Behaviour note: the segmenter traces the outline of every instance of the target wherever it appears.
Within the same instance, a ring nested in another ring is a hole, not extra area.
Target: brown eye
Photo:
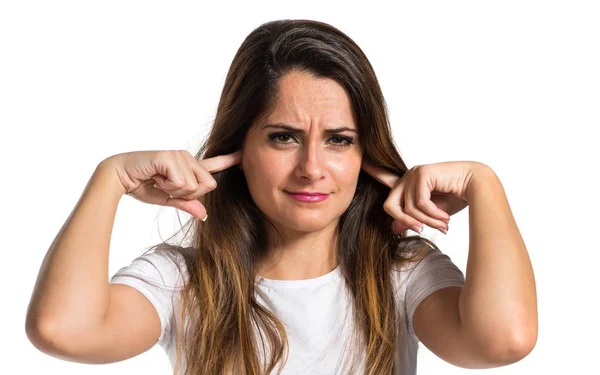
[[[268,141],[275,144],[284,145],[291,144],[291,142],[285,142],[290,138],[295,139],[291,133],[280,132],[278,133],[272,133],[268,135]],[[333,147],[340,148],[344,148],[354,143],[354,139],[352,137],[342,136],[331,136],[328,141]]]
[[[289,138],[292,137],[291,134],[287,133],[272,133],[270,134],[269,134],[268,138],[270,142],[278,144],[289,144],[289,142],[285,142],[279,141],[283,138],[284,140]]]
[[[331,137],[330,140],[334,140],[335,139],[339,141],[337,142],[335,142],[333,143],[335,147],[346,147],[354,143],[354,141],[352,137],[338,136],[333,136],[335,137]],[[341,141],[341,143],[337,143],[340,141]]]

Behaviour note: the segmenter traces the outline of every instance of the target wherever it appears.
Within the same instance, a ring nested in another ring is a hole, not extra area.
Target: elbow
[[[524,358],[532,352],[537,342],[537,329],[529,330],[522,330],[511,333],[513,334],[508,338],[503,340],[499,343],[489,346],[486,355],[489,362],[495,366],[503,366],[518,362]]]
[[[27,318],[25,325],[25,332],[27,337],[33,346],[44,353],[48,353],[52,351],[52,334],[50,333],[52,329],[50,325],[46,323],[41,323],[32,318]]]

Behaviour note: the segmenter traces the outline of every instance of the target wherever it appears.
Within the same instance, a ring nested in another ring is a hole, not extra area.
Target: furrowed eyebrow
[[[263,129],[270,128],[278,128],[287,130],[292,132],[297,133],[305,134],[307,132],[302,129],[298,128],[282,123],[277,123],[273,124],[268,124],[262,127]],[[325,129],[325,134],[335,134],[340,133],[346,131],[357,132],[357,130],[352,128],[344,127]]]

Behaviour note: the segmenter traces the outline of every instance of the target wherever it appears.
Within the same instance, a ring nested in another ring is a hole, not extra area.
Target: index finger
[[[236,165],[240,163],[242,159],[242,154],[241,149],[233,153],[224,155],[220,155],[213,157],[199,160],[199,162],[205,169],[211,173],[218,172],[226,169]]]
[[[397,183],[400,178],[397,174],[380,167],[376,166],[364,159],[363,159],[361,167],[363,169],[370,175],[383,184],[389,187],[389,188],[393,188]]]

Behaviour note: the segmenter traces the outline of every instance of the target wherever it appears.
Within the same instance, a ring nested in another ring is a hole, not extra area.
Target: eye
[[[290,133],[270,133],[268,137],[269,141],[274,142],[272,143],[287,144],[290,142],[283,142],[276,140],[279,139],[283,138],[286,139],[292,137]]]
[[[340,148],[344,148],[354,143],[354,139],[352,137],[342,136],[333,136],[329,138],[329,141],[333,147]],[[268,135],[269,141],[275,144],[283,145],[292,144],[289,142],[284,142],[290,138],[295,139],[291,133],[283,133],[272,133]]]
[[[339,147],[346,147],[354,143],[354,139],[352,137],[340,136],[334,136],[329,139],[331,140],[337,140],[342,142],[340,143],[334,142],[334,146]]]

